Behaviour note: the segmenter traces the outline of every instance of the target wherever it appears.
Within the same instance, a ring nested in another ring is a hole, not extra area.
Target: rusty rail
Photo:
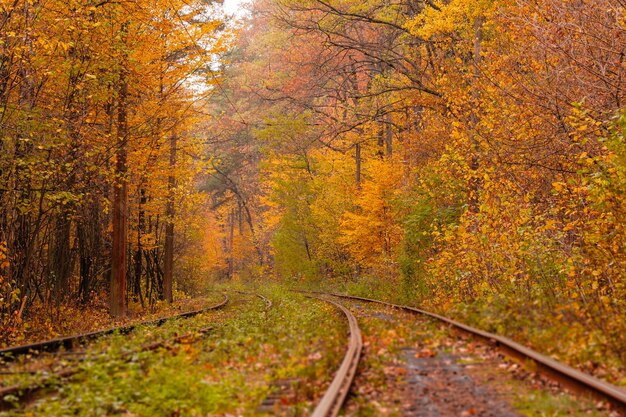
[[[353,296],[342,294],[311,291],[302,291],[300,292],[328,295],[340,298],[379,304],[436,319],[447,324],[464,333],[477,337],[487,343],[494,346],[509,356],[525,361],[531,360],[540,372],[576,392],[585,395],[590,395],[599,400],[607,401],[614,409],[626,416],[626,391],[614,385],[596,378],[546,356],[505,337],[474,328],[441,315],[416,308],[363,297]]]
[[[263,295],[259,293],[253,292],[249,292],[237,290],[235,290],[236,293],[245,295],[249,295],[257,297],[264,301],[266,305],[266,310],[269,310],[272,306],[273,304],[271,300]]]
[[[332,304],[343,312],[348,320],[350,332],[350,336],[348,349],[340,366],[332,382],[313,412],[311,417],[334,417],[338,416],[340,410],[350,389],[356,373],[362,350],[362,336],[356,319],[352,313],[346,308],[340,304],[322,297],[310,296]]]
[[[255,293],[256,296],[264,301],[266,305],[266,310],[270,309],[271,308],[273,304],[271,300],[261,294]]]
[[[6,387],[0,389],[0,411],[5,411],[14,408],[19,404],[23,404],[27,403],[37,394],[47,389],[51,388],[61,380],[66,380],[71,378],[80,372],[80,368],[75,368],[63,369],[33,384],[25,386],[19,384]],[[168,339],[155,342],[142,346],[137,350],[132,352],[128,352],[122,355],[122,360],[130,361],[137,352],[150,352],[173,345],[181,344],[190,339],[195,339],[206,335],[215,328],[211,326],[179,336]]]
[[[207,311],[222,308],[229,302],[228,296],[223,293],[224,299],[220,303],[207,307],[167,317],[163,317],[153,320],[140,322],[124,326],[111,328],[72,336],[63,337],[31,344],[22,345],[0,350],[0,360],[6,362],[12,361],[18,356],[36,352],[52,352],[60,350],[61,348],[72,349],[78,344],[117,332],[123,334],[128,334],[140,326],[153,325],[159,326],[167,321],[178,318],[185,318],[192,317]]]

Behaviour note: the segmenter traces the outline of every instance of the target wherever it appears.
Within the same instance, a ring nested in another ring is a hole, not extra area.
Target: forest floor
[[[339,311],[327,303],[306,298],[280,287],[265,287],[259,291],[273,302],[270,308],[253,294],[235,292],[245,288],[226,286],[231,302],[222,310],[209,311],[193,318],[172,320],[161,326],[145,326],[127,335],[112,335],[93,342],[80,351],[80,355],[65,353],[22,358],[6,365],[0,377],[0,386],[40,383],[59,370],[75,367],[80,371],[67,381],[53,381],[46,390],[16,409],[0,412],[0,416],[93,416],[112,415],[135,416],[240,416],[264,415],[307,416],[328,386],[343,356],[346,345],[347,324]],[[390,309],[357,302],[343,302],[356,316],[363,333],[364,352],[355,383],[342,412],[347,416],[399,416],[422,417],[467,416],[611,416],[604,404],[574,398],[555,385],[501,357],[495,352],[469,339],[461,338],[440,324]],[[168,340],[184,334],[191,335],[180,343],[168,343],[156,350],[142,352],[141,347],[159,340]]]

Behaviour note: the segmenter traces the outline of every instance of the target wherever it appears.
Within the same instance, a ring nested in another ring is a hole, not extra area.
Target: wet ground
[[[467,372],[465,368],[472,365],[461,364],[462,357],[445,353],[424,357],[416,349],[408,348],[404,350],[405,367],[407,371],[404,377],[405,383],[402,388],[402,396],[407,400],[403,406],[403,415],[410,417],[426,417],[467,416],[476,415],[488,417],[517,417],[521,415],[514,411],[509,403],[509,399],[483,385]]]
[[[345,302],[357,317],[364,337],[364,353],[351,397],[347,400],[345,416],[461,417],[470,416],[497,417],[542,416],[611,416],[605,405],[573,397],[558,386],[506,359],[493,349],[458,335],[445,326],[425,318],[388,308],[360,302]]]

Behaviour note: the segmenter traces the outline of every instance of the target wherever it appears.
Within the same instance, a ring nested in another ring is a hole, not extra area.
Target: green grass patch
[[[223,310],[210,312],[194,318],[167,323],[160,327],[149,326],[125,336],[117,335],[95,342],[89,349],[94,353],[80,364],[80,373],[68,383],[59,385],[59,390],[33,403],[25,409],[8,412],[3,416],[31,415],[64,416],[70,415],[91,416],[114,415],[143,416],[205,416],[209,414],[261,415],[269,413],[258,408],[262,401],[284,381],[291,381],[298,389],[285,393],[270,414],[300,415],[309,410],[325,390],[345,351],[347,327],[340,312],[328,304],[275,288],[264,288],[262,292],[274,302],[273,307],[267,311],[263,300],[248,294],[230,293],[231,304]],[[139,352],[139,347],[159,339],[196,331],[211,324],[215,329],[194,343],[173,345],[153,352]],[[23,378],[25,386],[38,377]]]

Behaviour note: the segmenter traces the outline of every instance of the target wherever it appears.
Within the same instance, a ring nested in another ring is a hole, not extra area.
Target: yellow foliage
[[[373,161],[369,162],[370,179],[364,182],[355,199],[353,209],[344,213],[341,219],[341,231],[338,241],[345,246],[347,250],[356,261],[364,266],[376,268],[393,261],[403,234],[401,225],[399,223],[400,215],[397,211],[395,199],[400,195],[403,178],[403,171],[400,164],[385,160]]]

